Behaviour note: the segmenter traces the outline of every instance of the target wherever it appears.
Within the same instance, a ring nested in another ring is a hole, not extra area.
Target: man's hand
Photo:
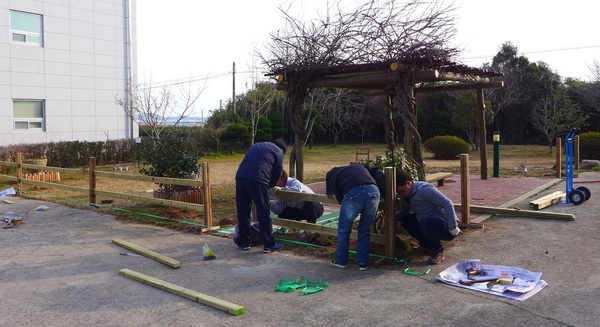
[[[461,231],[458,226],[453,229],[449,229],[449,233],[454,236],[457,236]]]

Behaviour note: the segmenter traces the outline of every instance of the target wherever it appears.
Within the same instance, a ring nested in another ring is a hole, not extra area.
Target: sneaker
[[[274,243],[273,247],[269,247],[265,246],[263,249],[263,253],[269,253],[275,251],[281,250],[283,246],[279,243]]]
[[[369,267],[369,265],[367,264],[363,264],[359,265],[359,270],[362,271],[366,271]]]
[[[347,268],[347,265],[343,265],[337,262],[336,259],[333,259],[329,262],[333,265],[339,268],[340,268],[344,269]]]
[[[241,247],[239,248],[243,251],[247,251],[250,250],[251,247],[249,246],[243,246],[245,247]]]
[[[445,260],[445,258],[443,254],[443,252],[432,252],[430,257],[428,258],[427,263],[431,265],[435,265],[440,263]]]

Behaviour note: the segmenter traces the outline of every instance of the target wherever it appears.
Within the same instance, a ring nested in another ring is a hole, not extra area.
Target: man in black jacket
[[[235,176],[236,182],[236,202],[238,225],[239,230],[238,245],[242,250],[249,250],[251,245],[251,228],[250,223],[252,201],[255,203],[257,216],[260,227],[260,237],[264,245],[263,252],[268,253],[282,248],[281,243],[276,243],[272,235],[272,224],[270,216],[269,189],[275,186],[280,178],[283,168],[283,159],[286,149],[285,141],[278,139],[271,142],[263,142],[257,143],[250,147],[242,161]]]

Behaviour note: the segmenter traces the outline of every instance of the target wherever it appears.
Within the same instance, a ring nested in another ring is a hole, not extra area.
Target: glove
[[[461,231],[458,226],[453,229],[449,229],[449,233],[454,236],[457,236]]]

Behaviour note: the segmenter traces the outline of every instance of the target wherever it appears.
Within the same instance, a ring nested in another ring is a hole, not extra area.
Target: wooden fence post
[[[469,160],[469,154],[461,154],[461,164],[460,166],[461,172],[461,221],[463,224],[470,225],[470,183]]]
[[[96,158],[94,157],[90,157],[89,160],[89,201],[90,205],[92,205],[96,204],[96,197],[95,190],[96,182],[94,170],[95,170],[96,162]]]
[[[201,166],[202,172],[202,180],[203,184],[202,185],[203,206],[205,223],[209,229],[213,226],[212,215],[212,208],[211,204],[212,198],[210,182],[209,173],[209,166],[208,162],[204,162]]]
[[[396,258],[396,252],[397,248],[396,244],[397,240],[396,235],[395,209],[396,189],[396,171],[394,167],[384,167],[385,179],[384,214],[385,251],[385,255],[389,258]]]
[[[574,170],[578,170],[579,168],[580,161],[579,144],[579,135],[576,135],[573,140],[573,152],[574,166]]]
[[[16,157],[17,169],[17,192],[18,194],[21,193],[22,187],[23,187],[21,179],[23,178],[23,169],[21,165],[23,161],[23,154],[21,153],[17,153]]]
[[[556,171],[556,178],[561,178],[562,176],[562,157],[561,159],[562,151],[562,145],[561,138],[556,138],[555,151],[556,149],[556,165],[555,163]]]

